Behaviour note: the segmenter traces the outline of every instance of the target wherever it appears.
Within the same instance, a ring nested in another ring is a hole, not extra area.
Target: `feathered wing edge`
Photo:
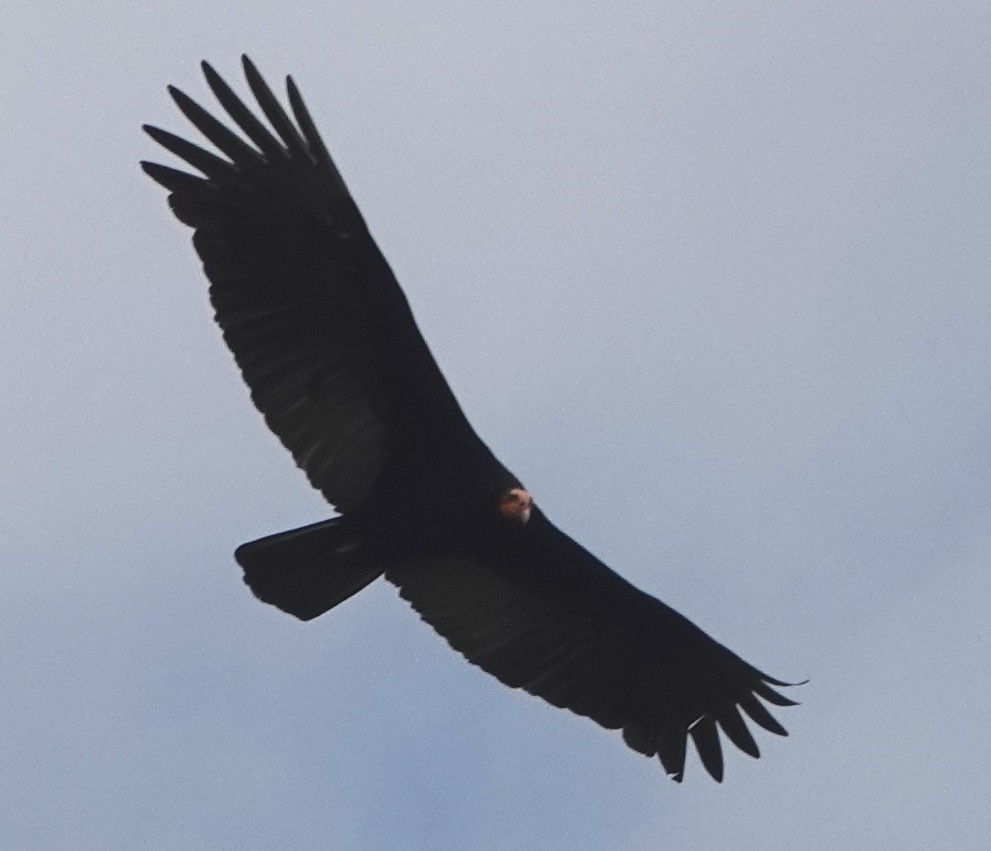
[[[170,132],[149,125],[144,128],[153,139],[201,173],[202,177],[154,163],[141,163],[146,173],[172,193],[168,201],[178,219],[196,230],[193,241],[211,283],[210,294],[226,343],[233,353],[257,408],[317,489],[344,514],[363,504],[388,471],[390,481],[414,478],[448,460],[455,447],[469,457],[489,459],[490,454],[471,427],[421,335],[405,297],[330,156],[292,79],[287,77],[290,117],[247,57],[242,57],[247,81],[261,114],[256,116],[207,62],[202,64],[207,83],[233,123],[228,128],[181,91],[168,87],[181,112],[224,157],[207,151]]]
[[[292,78],[285,78],[295,125],[248,56],[242,55],[242,66],[251,91],[278,138],[259,120],[208,62],[202,62],[201,67],[210,88],[223,108],[255,147],[249,145],[178,88],[169,85],[168,91],[186,118],[231,161],[224,160],[173,134],[152,125],[143,125],[143,129],[161,145],[202,172],[210,180],[237,187],[239,167],[252,162],[259,168],[286,166],[293,158],[308,161],[330,175],[339,194],[350,199],[350,194],[328,151]],[[169,191],[189,189],[191,181],[201,185],[201,179],[159,164],[143,161],[141,166],[149,176]]]
[[[543,581],[528,586],[517,571],[509,578],[499,565],[466,558],[448,558],[388,567],[385,574],[424,620],[470,662],[511,687],[523,689],[557,706],[588,717],[607,729],[621,729],[625,743],[638,753],[658,758],[667,774],[679,783],[683,779],[689,738],[706,770],[717,782],[723,779],[724,761],[719,732],[743,752],[757,759],[761,752],[744,718],[775,735],[788,735],[762,702],[783,707],[797,704],[774,688],[794,685],[768,676],[736,656],[669,607],[634,588],[609,570],[616,583],[613,591],[604,586],[582,600],[581,592],[566,598],[546,593]],[[643,634],[649,634],[649,647],[611,614],[642,620]],[[581,561],[558,565],[576,586],[586,578]],[[625,598],[633,592],[643,598],[640,612],[628,610]],[[611,597],[623,601],[620,612],[610,613]],[[565,536],[552,526],[553,534]]]

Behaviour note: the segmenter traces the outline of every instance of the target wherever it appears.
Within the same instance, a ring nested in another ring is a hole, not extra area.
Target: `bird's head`
[[[520,487],[514,487],[503,492],[499,501],[499,512],[502,517],[516,524],[523,525],[527,523],[530,518],[533,505],[532,497],[526,490]]]

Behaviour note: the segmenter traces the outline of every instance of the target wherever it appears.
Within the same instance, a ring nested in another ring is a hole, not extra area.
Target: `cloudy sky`
[[[991,826],[987,800],[991,561],[991,9],[986,2],[726,2],[687,0],[616,4],[451,2],[94,4],[8,1],[1,43],[0,434],[5,452],[0,500],[0,847],[15,849],[881,849],[986,849]],[[307,626],[253,600],[231,556],[239,542],[325,517],[326,509],[256,414],[210,319],[204,282],[185,233],[136,161],[159,157],[141,122],[188,130],[163,90],[171,82],[208,101],[197,63],[207,57],[239,87],[237,56],[247,50],[274,84],[292,72],[410,300],[423,330],[476,428],[558,523],[606,561],[775,676],[812,681],[794,692],[804,705],[780,713],[791,738],[761,737],[762,760],[729,753],[726,783],[714,785],[694,760],[681,787],[597,726],[505,687],[462,661],[382,583]]]

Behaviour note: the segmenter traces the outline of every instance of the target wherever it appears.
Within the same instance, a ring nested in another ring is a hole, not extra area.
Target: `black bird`
[[[340,516],[245,544],[234,553],[255,596],[303,620],[314,619],[384,575],[425,620],[463,656],[504,683],[621,731],[630,748],[659,760],[670,777],[682,781],[689,736],[709,774],[719,782],[724,774],[719,729],[741,750],[757,758],[760,752],[741,712],[770,733],[787,734],[758,698],[781,707],[795,704],[770,686],[790,685],[755,669],[665,604],[628,583],[550,522],[517,478],[502,465],[473,431],[419,332],[405,297],[373,239],[291,78],[286,78],[291,118],[246,56],[242,59],[247,82],[269,126],[261,121],[206,62],[202,66],[209,86],[242,135],[230,130],[177,88],[168,89],[182,113],[224,155],[220,157],[157,127],[144,127],[151,137],[203,176],[143,161],[143,171],[169,191],[169,203],[178,220],[194,229],[193,243],[203,263],[217,322],[265,421]]]

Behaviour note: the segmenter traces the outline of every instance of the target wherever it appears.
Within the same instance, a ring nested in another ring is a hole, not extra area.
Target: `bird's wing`
[[[145,172],[171,192],[169,201],[176,217],[196,230],[193,241],[211,283],[210,294],[217,321],[251,391],[253,402],[314,485],[342,512],[363,504],[387,466],[414,462],[428,468],[435,457],[453,458],[460,448],[487,452],[469,425],[418,330],[406,300],[331,159],[291,78],[287,80],[291,119],[250,61],[244,56],[244,70],[253,95],[272,129],[264,125],[206,62],[203,69],[211,90],[243,135],[237,135],[178,89],[169,89],[180,110],[224,156],[217,156],[157,127],[145,127],[151,137],[203,174],[198,176],[153,163],[142,163]]]
[[[760,752],[740,712],[771,733],[787,735],[758,698],[781,707],[795,704],[770,687],[788,685],[752,667],[668,606],[635,588],[581,547],[536,511],[517,541],[470,558],[433,559],[391,567],[385,573],[426,622],[469,660],[511,687],[521,688],[555,705],[589,717],[608,729],[622,729],[626,744],[643,755],[658,756],[666,772],[679,782],[683,777],[687,741],[690,736],[705,768],[717,781],[723,778],[723,758],[719,730],[740,749],[756,758]]]

